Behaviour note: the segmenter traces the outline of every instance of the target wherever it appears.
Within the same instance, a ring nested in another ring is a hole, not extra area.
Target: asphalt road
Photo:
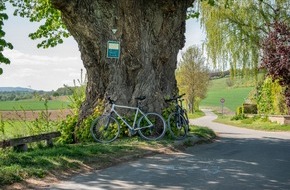
[[[219,137],[214,143],[200,145],[188,148],[184,151],[179,153],[157,155],[134,161],[87,174],[75,176],[68,181],[64,181],[57,184],[51,184],[48,189],[62,190],[71,189],[87,190],[106,189],[189,189],[204,190],[209,189],[232,190],[270,190],[274,189],[285,190],[290,190],[290,133],[267,132],[263,132],[245,129],[214,123],[212,121],[216,116],[208,110],[204,110],[207,116],[190,121],[195,124],[209,127],[213,129],[218,133]]]

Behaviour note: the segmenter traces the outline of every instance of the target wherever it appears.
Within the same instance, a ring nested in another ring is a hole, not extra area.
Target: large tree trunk
[[[146,102],[150,111],[160,112],[165,105],[164,100],[164,96],[174,94],[178,91],[175,76],[175,72],[178,52],[184,45],[185,39],[184,35],[185,31],[186,9],[193,4],[193,0],[51,0],[53,6],[61,11],[64,23],[69,31],[78,43],[85,69],[86,68],[88,80],[86,92],[86,99],[81,108],[80,120],[91,114],[99,99],[109,96],[116,100],[118,104],[131,105],[135,105],[136,102],[135,97],[143,95],[147,97]],[[107,42],[110,40],[116,40],[121,42],[121,50],[120,59],[108,59],[106,55],[107,53]],[[117,32],[113,34],[112,29],[117,28]]]

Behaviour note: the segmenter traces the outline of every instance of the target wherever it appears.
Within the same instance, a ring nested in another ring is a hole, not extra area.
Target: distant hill
[[[29,88],[17,87],[0,87],[0,92],[32,92],[36,90],[34,90]]]

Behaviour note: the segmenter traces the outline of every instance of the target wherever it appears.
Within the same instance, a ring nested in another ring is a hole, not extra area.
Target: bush
[[[75,108],[73,114],[67,116],[65,120],[61,121],[58,125],[58,129],[61,133],[62,134],[58,141],[62,143],[67,144],[73,143],[77,141],[84,142],[92,141],[93,139],[90,133],[90,127],[94,119],[98,117],[102,114],[104,110],[104,106],[103,101],[99,101],[98,105],[94,110],[93,114],[82,121],[80,123],[78,119],[79,117],[79,109]],[[80,102],[78,101],[73,101],[76,102]]]
[[[244,103],[243,105],[243,109],[245,114],[257,114],[257,105],[255,104],[248,104]]]
[[[287,109],[285,97],[283,93],[284,90],[280,85],[278,80],[273,81],[270,77],[267,77],[263,82],[263,83],[259,85],[257,90],[258,94],[257,95],[257,104],[258,110],[260,114],[287,114]]]
[[[236,115],[231,118],[231,120],[241,120],[246,118],[245,114],[244,113],[244,107],[243,106],[239,106],[236,111]]]

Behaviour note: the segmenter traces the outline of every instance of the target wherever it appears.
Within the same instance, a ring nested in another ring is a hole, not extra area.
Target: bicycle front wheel
[[[93,121],[90,130],[91,134],[95,141],[102,143],[108,143],[114,141],[118,136],[120,132],[120,126],[117,120],[113,117],[109,115],[103,115]]]
[[[138,128],[139,128],[138,132],[141,137],[147,140],[157,140],[163,137],[166,131],[166,124],[162,116],[156,113],[147,113],[140,118],[138,122]]]
[[[188,130],[189,127],[187,122],[185,118],[180,114],[176,113],[173,113],[169,115],[168,120],[168,126],[170,133],[174,139],[181,140],[185,138],[187,138],[186,137]]]

